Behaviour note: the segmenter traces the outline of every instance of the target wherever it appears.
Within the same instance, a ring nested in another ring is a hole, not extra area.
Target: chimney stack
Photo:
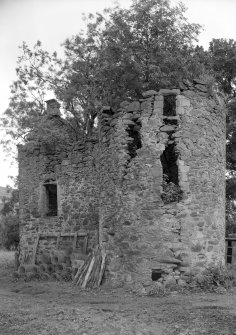
[[[49,116],[59,116],[61,115],[60,110],[60,104],[56,101],[58,100],[52,99],[46,101],[47,107],[46,114]]]

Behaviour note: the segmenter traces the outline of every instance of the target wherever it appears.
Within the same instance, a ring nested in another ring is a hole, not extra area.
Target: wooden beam
[[[75,233],[74,234],[73,247],[73,252],[75,252],[77,241],[78,232],[77,232]]]
[[[57,237],[56,249],[59,249],[60,239],[61,234],[59,233],[58,232]]]
[[[88,236],[85,236],[84,241],[83,250],[83,254],[85,254],[86,256],[87,252],[87,248],[88,240]]]
[[[41,233],[40,236],[40,238],[47,237],[53,237],[57,238],[58,237],[58,233]],[[74,237],[75,235],[75,233],[60,233],[60,237]],[[77,232],[77,236],[82,237],[84,237],[88,235],[88,233],[84,232]]]

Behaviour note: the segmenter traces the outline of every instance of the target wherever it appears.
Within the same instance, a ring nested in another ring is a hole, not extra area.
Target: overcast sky
[[[24,41],[32,47],[38,39],[43,43],[43,48],[49,51],[60,51],[60,45],[66,38],[76,34],[80,30],[84,27],[84,23],[81,17],[82,13],[100,11],[104,8],[112,5],[114,0],[0,0],[0,104],[0,116],[8,106],[8,99],[10,91],[9,86],[15,78],[15,72],[17,57],[20,53],[18,47]],[[200,34],[199,42],[204,48],[208,48],[209,41],[213,38],[231,38],[236,40],[236,22],[235,18],[236,8],[236,0],[184,0],[182,1],[188,8],[186,15],[189,21],[204,25],[204,32]],[[7,176],[17,174],[17,166],[10,167],[9,162],[4,160],[5,156],[0,147],[0,186],[4,186],[11,183]],[[131,0],[120,0],[121,7],[127,7],[131,4]],[[178,3],[178,0],[170,0],[174,4]],[[0,137],[4,133],[0,130]]]

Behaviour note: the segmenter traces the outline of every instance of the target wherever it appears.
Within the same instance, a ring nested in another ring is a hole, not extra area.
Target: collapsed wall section
[[[101,154],[100,241],[109,253],[109,263],[107,267],[107,276],[115,284],[138,282],[148,286],[154,279],[166,284],[183,283],[191,272],[200,272],[205,267],[211,264],[215,265],[224,261],[225,213],[224,175],[225,163],[225,111],[221,101],[204,82],[196,81],[192,83],[185,81],[180,89],[144,92],[144,99],[132,103],[124,102],[119,110],[114,113],[107,106],[101,115],[100,138]]]

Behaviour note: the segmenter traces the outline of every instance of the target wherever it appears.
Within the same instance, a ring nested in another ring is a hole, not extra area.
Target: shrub
[[[228,289],[236,285],[236,279],[231,269],[230,269],[225,266],[220,265],[218,266],[212,266],[207,268],[200,274],[196,276],[190,276],[188,283],[192,288],[199,288],[206,291],[214,291],[218,289],[216,288],[222,287],[226,289]]]
[[[173,202],[177,202],[183,199],[183,192],[180,187],[180,186],[176,184],[173,182],[168,182],[168,179],[165,174],[164,176],[163,185],[163,189],[161,197],[164,203],[167,204]]]
[[[158,282],[154,282],[147,290],[147,296],[153,296],[162,297],[166,296],[170,293],[170,289],[167,288],[163,285]]]
[[[1,217],[0,226],[0,244],[9,251],[12,248],[17,248],[19,241],[19,220],[17,215],[13,214],[9,214],[9,215]]]

